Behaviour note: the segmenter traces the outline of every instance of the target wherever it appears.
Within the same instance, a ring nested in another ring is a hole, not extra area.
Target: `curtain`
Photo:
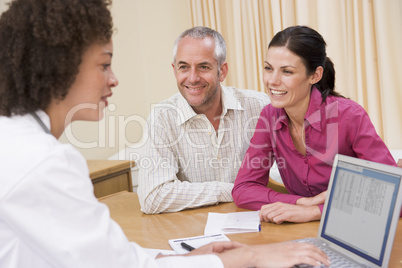
[[[367,111],[378,133],[391,149],[402,149],[402,91],[402,73],[398,65],[402,63],[402,1],[398,0],[189,0],[191,9],[192,26],[206,26],[216,30],[222,34],[227,44],[227,60],[229,67],[229,73],[224,84],[261,91],[265,91],[262,79],[263,63],[268,44],[275,33],[289,26],[296,25],[306,25],[315,29],[322,34],[327,43],[327,55],[334,61],[336,72],[336,90],[345,96],[361,104]]]

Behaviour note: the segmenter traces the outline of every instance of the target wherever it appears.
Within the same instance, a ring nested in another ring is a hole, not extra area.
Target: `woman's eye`
[[[267,70],[267,71],[273,69],[271,67],[267,66],[265,66],[264,69]]]
[[[287,70],[282,71],[286,74],[292,74],[294,72]]]
[[[110,64],[104,64],[102,65],[104,70],[106,70],[112,65]]]

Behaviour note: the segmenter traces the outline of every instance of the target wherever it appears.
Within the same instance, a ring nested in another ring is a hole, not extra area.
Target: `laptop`
[[[361,159],[340,155],[336,155],[335,157],[317,238],[310,238],[295,240],[301,242],[309,242],[319,247],[327,254],[331,261],[331,267],[387,267],[391,253],[396,230],[401,210],[402,200],[402,169]],[[337,266],[338,261],[347,262],[343,265]],[[304,265],[298,265],[294,267],[312,267]]]

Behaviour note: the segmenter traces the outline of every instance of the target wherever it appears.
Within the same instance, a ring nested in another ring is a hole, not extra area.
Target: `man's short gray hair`
[[[207,27],[202,26],[199,26],[188,29],[179,35],[174,44],[173,53],[173,63],[175,63],[177,52],[178,44],[183,38],[188,36],[193,38],[202,39],[209,37],[213,39],[215,44],[214,56],[217,61],[220,67],[226,60],[226,44],[224,39],[220,33]]]

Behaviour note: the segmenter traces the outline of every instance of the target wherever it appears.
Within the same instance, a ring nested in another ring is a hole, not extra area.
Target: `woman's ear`
[[[312,73],[311,80],[311,84],[315,84],[319,82],[321,80],[323,73],[324,70],[322,66],[318,66],[313,74]]]

